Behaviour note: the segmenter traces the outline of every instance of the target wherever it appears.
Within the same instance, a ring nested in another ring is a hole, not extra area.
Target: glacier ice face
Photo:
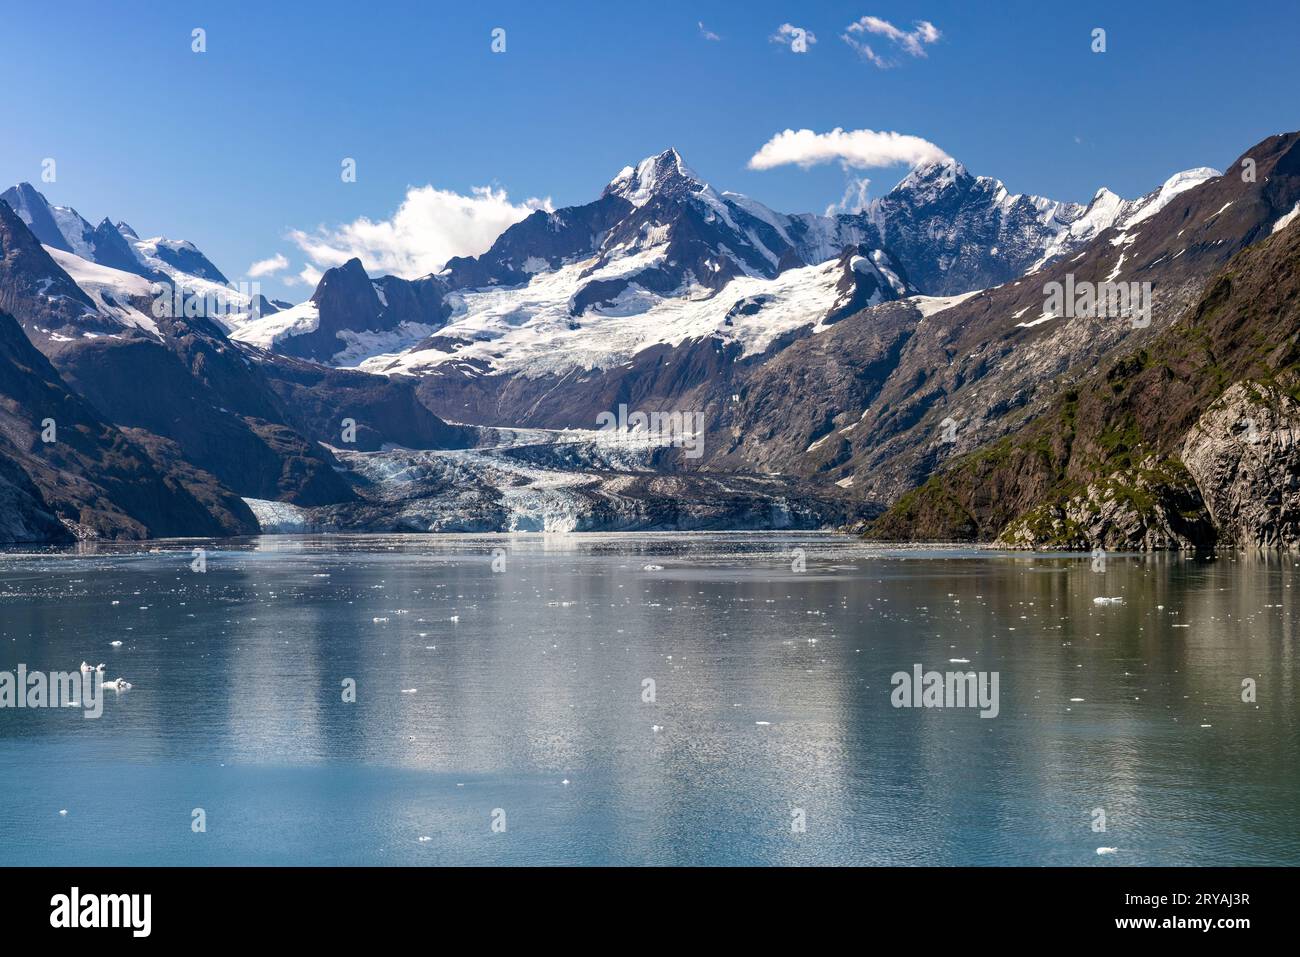
[[[613,431],[577,430],[499,429],[483,431],[491,443],[476,449],[424,451],[392,448],[370,453],[331,448],[361,497],[359,502],[311,508],[248,498],[263,533],[367,531],[448,532],[531,532],[553,534],[594,531],[689,530],[822,527],[841,524],[848,515],[844,491],[831,486],[817,495],[780,477],[698,473],[664,470],[667,447],[647,437]]]

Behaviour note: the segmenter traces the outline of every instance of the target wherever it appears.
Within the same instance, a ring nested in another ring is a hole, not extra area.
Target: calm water
[[[75,670],[83,658],[134,684],[89,721],[77,710],[0,710],[0,864],[1205,864],[1300,864],[1300,786],[1296,643],[1300,570],[1293,560],[1112,557],[1100,573],[1087,558],[876,549],[834,535],[423,536],[266,538],[211,545],[206,574],[190,571],[192,542],[66,554],[0,554],[0,669]],[[890,676],[913,667],[999,672],[1000,715],[890,707]],[[806,549],[806,572],[791,571],[790,548]],[[1242,678],[1256,679],[1258,702],[1242,702]],[[207,832],[192,833],[192,809],[205,809]],[[342,701],[343,679],[356,680],[356,703]],[[807,832],[792,833],[793,809],[803,809]],[[1106,811],[1106,833],[1091,830],[1096,807]],[[641,700],[645,678],[655,680],[655,702]],[[505,811],[505,833],[491,831],[495,811]]]

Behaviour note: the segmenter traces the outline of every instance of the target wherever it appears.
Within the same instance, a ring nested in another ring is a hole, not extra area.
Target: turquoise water
[[[1300,864],[1296,632],[1300,570],[1293,561],[1112,556],[1098,572],[1087,557],[875,548],[834,535],[654,535],[288,537],[0,556],[0,669],[74,670],[84,658],[133,683],[90,721],[77,709],[0,709],[0,864],[1049,864]],[[999,712],[891,707],[891,674],[923,667],[999,673]],[[209,548],[206,573],[191,571],[195,545]],[[1257,701],[1242,701],[1242,679],[1256,681]],[[792,571],[792,548],[804,549],[806,572]],[[1094,808],[1106,810],[1106,832],[1094,832]],[[194,809],[204,810],[207,831],[192,831]],[[356,681],[356,702],[342,700],[347,678]],[[643,701],[644,679],[654,680],[654,702]]]

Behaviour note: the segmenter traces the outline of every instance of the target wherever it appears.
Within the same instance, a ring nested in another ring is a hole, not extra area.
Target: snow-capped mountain
[[[445,364],[470,375],[497,374],[534,376],[616,367],[656,344],[672,347],[707,338],[736,347],[738,359],[759,355],[803,327],[816,331],[861,308],[914,294],[903,270],[882,251],[854,245],[837,260],[785,270],[773,278],[741,275],[714,294],[696,288],[679,295],[659,295],[632,281],[605,305],[576,312],[575,303],[592,283],[617,282],[620,270],[636,269],[645,256],[617,259],[594,273],[587,259],[536,275],[526,288],[467,290],[450,294],[452,317],[436,335],[401,353],[375,356],[359,364],[364,371],[423,375]]]
[[[282,354],[345,366],[352,365],[359,359],[402,348],[426,338],[441,327],[451,309],[444,302],[448,286],[436,276],[411,281],[388,275],[372,281],[357,258],[328,270],[321,276],[311,300],[239,325],[231,335],[235,339]]]
[[[1158,189],[1134,201],[1125,200],[1102,187],[1087,206],[1009,192],[1001,181],[987,176],[974,177],[959,162],[948,160],[918,166],[886,195],[869,203],[864,215],[878,231],[881,242],[907,264],[914,283],[929,295],[946,296],[1001,285],[1083,248],[1101,232],[1126,220],[1136,220],[1152,215],[1179,193],[1219,174],[1215,169],[1199,168],[1176,174]]]
[[[874,228],[861,216],[787,216],[741,195],[717,192],[690,169],[676,150],[670,149],[621,170],[591,204],[535,213],[506,230],[483,256],[452,259],[438,275],[410,283],[388,276],[370,285],[358,261],[327,271],[310,302],[239,327],[235,339],[336,365],[358,365],[372,371],[421,371],[454,359],[487,368],[551,367],[557,362],[600,367],[622,361],[644,347],[713,334],[744,341],[746,354],[765,348],[774,338],[795,328],[825,320],[851,302],[868,304],[915,293],[903,264],[873,240]],[[848,248],[858,257],[847,281],[839,258]]]
[[[601,273],[599,284],[579,290],[576,311],[613,298],[632,283],[645,290],[667,296],[690,288],[707,294],[739,276],[771,278],[788,268],[819,263],[838,255],[846,245],[869,240],[860,222],[850,218],[783,216],[742,195],[717,192],[693,172],[674,148],[621,169],[593,203],[549,212],[539,211],[506,230],[485,255],[451,260],[440,275],[452,289],[526,284],[534,274],[583,260],[589,274]]]
[[[1201,167],[1177,173],[1155,190],[1135,200],[1125,200],[1106,188],[1100,188],[1082,214],[1071,223],[1068,229],[1058,234],[1047,246],[1039,260],[1031,266],[1032,271],[1086,245],[1104,230],[1113,227],[1125,231],[1160,211],[1179,194],[1221,174],[1216,169]]]
[[[44,245],[72,253],[91,262],[153,279],[165,279],[177,274],[226,285],[230,282],[221,272],[193,243],[158,237],[142,239],[123,221],[115,225],[107,218],[94,228],[74,208],[53,205],[29,183],[23,182],[0,194]]]
[[[270,315],[278,308],[263,297],[233,286],[227,278],[193,243],[160,236],[142,239],[126,222],[112,223],[107,217],[94,228],[72,207],[53,205],[32,184],[23,182],[8,189],[0,195],[67,272],[84,276],[112,300],[111,313],[126,308],[127,301],[140,299],[139,279],[160,284],[162,293],[175,300],[191,298],[205,301],[205,313],[230,328],[256,315]],[[128,324],[141,325],[134,316],[127,317]],[[132,311],[148,313],[137,306]]]
[[[534,213],[505,231],[484,255],[451,260],[438,274],[415,279],[369,276],[358,259],[326,271],[309,301],[258,317],[155,312],[158,283],[192,294],[227,288],[192,245],[141,239],[125,223],[90,225],[24,184],[0,198],[0,303],[71,389],[223,528],[234,531],[294,505],[301,520],[325,528],[522,527],[557,508],[581,527],[697,527],[699,523],[752,523],[796,494],[818,498],[817,515],[877,510],[930,473],[951,449],[933,440],[944,414],[960,423],[961,448],[1011,431],[1072,376],[1083,375],[1138,334],[1121,324],[1065,322],[1043,312],[1043,283],[1068,271],[1092,281],[1141,278],[1156,287],[1152,332],[1167,326],[1235,249],[1287,228],[1298,202],[1289,144],[1270,149],[1258,186],[1196,168],[1133,201],[1101,189],[1087,206],[1016,195],[952,162],[916,168],[887,194],[857,213],[788,215],[704,183],[672,149],[622,169],[590,204]],[[703,458],[687,462],[665,447],[640,464],[610,461],[568,431],[595,429],[599,413],[623,406],[651,410],[691,410],[704,421]],[[31,529],[51,507],[65,523],[91,524],[94,488],[67,497],[25,465],[48,509],[12,473],[11,494],[31,505]],[[491,451],[492,436],[508,429],[550,430],[537,474],[502,468],[524,453]],[[140,534],[140,506],[100,524],[97,534]],[[467,508],[442,501],[456,481],[472,476]],[[687,515],[670,506],[680,495],[709,508]],[[343,421],[356,423],[355,443],[338,448]],[[416,488],[398,481],[419,472]]]
[[[357,423],[351,448],[374,451],[387,443],[435,449],[462,446],[473,440],[440,420],[416,399],[412,380],[327,369],[231,343],[220,324],[206,315],[154,314],[153,283],[141,275],[104,266],[41,241],[6,201],[0,199],[0,324],[26,343],[25,355],[15,350],[10,394],[18,397],[16,425],[4,425],[15,452],[0,435],[0,491],[28,516],[9,532],[19,538],[41,525],[40,510],[53,511],[76,535],[111,536],[254,532],[258,526],[243,497],[319,506],[350,501],[356,497],[323,442],[339,440],[340,421],[347,416]],[[30,446],[52,459],[68,447],[85,452],[95,429],[105,432],[106,449],[91,456],[102,464],[99,473],[75,470],[66,455],[52,471],[23,451]],[[42,362],[63,388],[107,426],[84,424],[69,399],[54,397],[46,407],[20,398],[51,392],[39,383]],[[59,441],[46,446],[31,431],[47,415],[58,423]],[[154,469],[173,490],[156,496],[149,491]],[[45,498],[24,491],[24,473]]]
[[[713,335],[742,344],[741,356],[754,355],[797,328],[820,328],[858,308],[916,293],[947,297],[1001,284],[1077,251],[1116,223],[1152,214],[1179,192],[1217,174],[1205,168],[1179,174],[1145,197],[1129,202],[1103,188],[1088,206],[1010,193],[998,179],[974,176],[953,160],[918,166],[892,190],[859,212],[828,215],[779,213],[744,195],[717,191],[695,174],[674,148],[621,169],[591,204],[534,213],[506,230],[482,256],[453,258],[438,275],[411,282],[393,277],[371,281],[357,261],[327,271],[310,302],[238,327],[234,338],[265,348],[337,366],[423,375],[448,362],[479,374],[500,370],[531,374],[563,368],[609,368],[645,348]],[[841,301],[843,269],[834,265],[850,248],[859,259],[852,276],[873,275],[870,290],[854,279],[856,293]]]

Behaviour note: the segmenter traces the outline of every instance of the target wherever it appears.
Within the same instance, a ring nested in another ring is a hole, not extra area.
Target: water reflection
[[[1300,856],[1296,825],[1295,562],[1275,555],[1204,561],[1169,556],[1110,556],[1099,573],[1085,557],[884,549],[829,535],[577,535],[319,537],[295,536],[0,556],[1,667],[74,668],[81,659],[106,661],[135,685],[93,723],[68,713],[0,711],[0,860],[18,863],[112,863],[84,829],[112,827],[128,863],[1028,863],[1061,864],[1296,863]],[[1000,673],[1000,715],[889,707],[890,675],[914,666]],[[212,828],[196,842],[187,827],[192,806],[207,807]],[[505,807],[511,823],[505,836],[488,830],[490,810]],[[191,548],[209,548],[206,574],[190,572]],[[1109,830],[1093,833],[1091,810],[1105,808]],[[1242,679],[1256,680],[1257,701],[1242,701]],[[792,570],[793,548],[805,549],[806,571]],[[346,679],[356,682],[356,703],[343,702]],[[807,833],[791,831],[795,813],[806,816]],[[645,679],[654,680],[655,701],[642,700]],[[71,805],[62,825],[49,815]]]

